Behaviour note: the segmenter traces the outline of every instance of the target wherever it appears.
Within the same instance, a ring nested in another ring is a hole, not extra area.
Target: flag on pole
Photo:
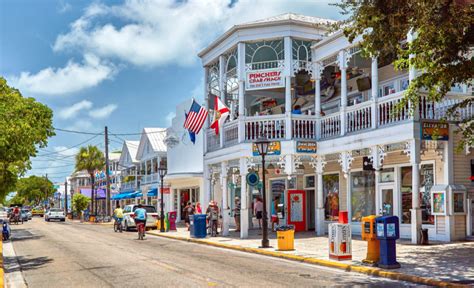
[[[186,119],[184,123],[184,128],[188,130],[190,132],[197,134],[199,133],[208,115],[208,111],[203,107],[198,104],[194,99],[188,113]]]
[[[230,112],[229,108],[221,101],[219,97],[215,96],[214,97],[214,120],[210,127],[214,129],[217,136],[219,133],[219,127],[223,127],[222,126],[227,118],[229,116]]]
[[[195,139],[196,141],[195,134],[195,133],[188,130],[189,136],[192,143],[195,144]],[[185,121],[186,121],[188,117],[188,113],[185,112]]]

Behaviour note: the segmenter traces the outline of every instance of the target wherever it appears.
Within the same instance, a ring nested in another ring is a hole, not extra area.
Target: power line
[[[163,130],[150,132],[143,132],[123,133],[109,133],[109,135],[111,135],[118,136],[116,135],[125,136],[135,136],[144,134],[144,133],[148,135],[149,134],[166,133],[166,129],[164,128]],[[98,136],[100,135],[104,135],[104,132],[95,133],[91,132],[82,131],[66,129],[59,128],[55,127],[54,129],[57,131],[65,132],[70,133],[81,134],[90,135],[94,135]]]
[[[71,164],[56,166],[52,166],[40,167],[36,167],[29,170],[32,170],[42,169],[57,168],[70,167],[70,166],[75,164],[76,163],[71,163]]]
[[[72,133],[80,134],[91,135],[97,135],[95,136],[103,135],[103,133],[96,133],[81,131],[65,129],[54,127],[55,130],[58,131]]]
[[[82,142],[68,148],[63,150],[57,151],[52,151],[42,150],[44,151],[51,152],[47,154],[36,155],[39,156],[46,156],[54,154],[59,154],[66,151],[70,150],[88,142],[94,139],[100,135],[94,135],[94,136]]]

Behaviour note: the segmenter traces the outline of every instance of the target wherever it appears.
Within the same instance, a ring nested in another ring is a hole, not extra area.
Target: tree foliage
[[[53,196],[55,190],[52,182],[44,177],[32,176],[26,178],[21,178],[17,181],[16,188],[17,196],[24,198],[24,204],[33,205],[38,205],[45,200]]]
[[[33,98],[27,98],[23,97],[20,91],[7,85],[6,80],[0,76],[0,199],[4,199],[5,196],[14,189],[18,177],[24,174],[27,170],[31,168],[31,158],[37,155],[37,148],[46,147],[48,138],[55,135],[52,124],[53,114],[52,110],[45,105],[38,102]]]
[[[419,89],[426,89],[429,100],[438,102],[445,98],[448,91],[456,84],[463,84],[472,85],[474,73],[473,57],[474,37],[474,5],[472,1],[464,0],[375,0],[369,1],[343,0],[337,5],[348,18],[338,24],[336,28],[342,28],[346,36],[351,41],[361,34],[363,38],[362,48],[365,55],[377,55],[381,57],[395,57],[395,68],[400,69],[408,69],[411,64],[417,69],[417,78],[411,82],[404,96],[404,104],[408,102],[419,103],[420,97]],[[459,125],[463,140],[462,145],[474,146],[474,118],[460,120]],[[474,105],[474,101],[471,96],[453,107],[450,111],[455,118],[456,110],[469,105]],[[414,31],[414,40],[408,43],[404,41],[410,31]]]
[[[77,193],[75,195],[74,193],[72,200],[73,210],[79,214],[87,208],[91,200],[87,197],[84,195]]]
[[[76,171],[80,171],[85,170],[89,173],[91,182],[91,194],[93,200],[94,198],[94,174],[96,170],[99,170],[105,168],[105,157],[102,151],[96,146],[89,145],[86,147],[81,147],[75,158],[75,167]]]

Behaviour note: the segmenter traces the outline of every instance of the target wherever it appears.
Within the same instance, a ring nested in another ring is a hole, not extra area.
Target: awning
[[[133,193],[130,195],[130,199],[131,198],[143,197],[143,193],[141,191],[137,191]]]
[[[147,193],[147,196],[150,197],[156,197],[158,193],[157,190],[157,188],[152,188],[154,189],[150,189]]]
[[[133,191],[133,190],[131,191],[124,192],[117,194],[113,195],[112,200],[116,200],[129,199],[134,198],[137,196],[135,195],[142,192],[138,191]]]

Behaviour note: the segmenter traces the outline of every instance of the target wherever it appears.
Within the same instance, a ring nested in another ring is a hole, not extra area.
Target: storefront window
[[[339,205],[339,174],[330,174],[328,175],[323,175],[323,194],[324,198],[325,220],[328,221],[338,221]]]
[[[402,223],[405,224],[410,224],[411,222],[411,210],[410,210],[412,206],[412,167],[402,167],[401,170],[401,180],[402,210]]]
[[[420,203],[422,211],[422,224],[434,224],[434,217],[431,213],[431,189],[434,184],[434,164],[424,164],[426,165],[421,165],[421,169],[420,182],[422,198]]]
[[[284,204],[285,202],[284,196],[285,194],[286,184],[286,180],[284,179],[276,179],[270,181],[271,188],[270,211],[271,215],[279,215],[280,218],[284,218],[284,205],[278,206],[278,204]],[[273,201],[277,201],[276,203]]]
[[[380,183],[394,182],[394,168],[384,168],[384,169],[380,171]]]
[[[352,222],[360,222],[362,217],[370,215],[375,215],[375,175],[374,171],[362,171],[358,172],[353,172],[351,175],[351,192]]]
[[[310,188],[314,188],[315,186],[315,176],[305,176],[305,179],[304,186],[306,189]]]
[[[288,179],[288,189],[297,189],[297,181],[296,177],[291,177],[291,179]]]

